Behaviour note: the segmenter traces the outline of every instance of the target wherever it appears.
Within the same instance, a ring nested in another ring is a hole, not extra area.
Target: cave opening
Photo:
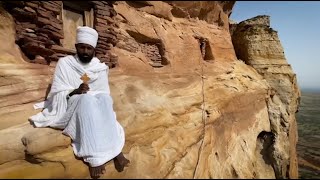
[[[213,53],[212,54],[212,49],[210,43],[207,38],[200,37],[196,37],[197,41],[198,39],[199,44],[200,52],[201,50],[202,59],[206,61],[211,61],[215,59]]]

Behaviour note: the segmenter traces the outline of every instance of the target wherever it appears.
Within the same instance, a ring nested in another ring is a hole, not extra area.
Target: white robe
[[[77,56],[66,56],[58,61],[55,71],[51,88],[46,101],[35,105],[35,108],[45,108],[43,111],[29,118],[37,127],[51,127],[63,129],[63,133],[71,137],[73,149],[76,156],[81,157],[93,167],[99,166],[112,159],[121,152],[125,141],[124,131],[122,127],[116,119],[116,115],[113,109],[113,101],[110,92],[108,78],[108,67],[95,58],[88,64],[83,64],[79,61]],[[78,87],[83,81],[79,78],[86,72],[90,79],[89,84],[90,91],[87,94],[73,95],[68,101],[66,97],[69,93]]]

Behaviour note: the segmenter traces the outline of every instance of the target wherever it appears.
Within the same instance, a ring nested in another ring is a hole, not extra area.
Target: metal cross
[[[82,83],[88,84],[88,81],[91,79],[87,76],[86,72],[80,79],[84,82]]]

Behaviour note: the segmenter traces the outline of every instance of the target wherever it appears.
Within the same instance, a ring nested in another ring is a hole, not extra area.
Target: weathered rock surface
[[[232,11],[232,9],[235,3],[235,1],[216,1],[212,2],[208,1],[167,1],[169,4],[173,5],[172,13],[174,16],[187,18],[185,17],[198,18],[201,20],[204,20],[209,23],[214,23],[226,29],[230,28],[229,27],[228,20],[230,18],[228,18]]]
[[[0,30],[1,28],[0,34],[0,38],[1,42],[6,42],[0,44],[1,53],[0,54],[0,62],[1,64],[6,63],[23,63],[23,61],[20,50],[18,45],[15,44],[15,25],[12,16],[7,12],[0,6]]]
[[[160,59],[161,67],[163,67],[156,71],[174,71],[176,72],[189,71],[195,67],[201,59],[202,60],[231,61],[236,59],[235,53],[230,38],[229,32],[222,29],[215,25],[202,21],[194,19],[189,20],[182,18],[175,18],[172,22],[162,18],[158,18],[147,13],[137,11],[125,2],[119,2],[114,7],[118,14],[117,20],[120,21],[119,26],[118,39],[119,41],[112,51],[119,56],[119,65],[123,69],[127,70],[139,68],[144,71],[152,70],[150,66],[153,66]],[[151,54],[159,54],[160,56],[149,57],[146,46],[158,46]],[[201,43],[203,43],[203,39],[206,39],[206,46],[205,50],[207,55],[205,58],[201,57]]]
[[[50,71],[49,67],[44,65],[32,64],[0,64],[0,85],[1,89],[0,94],[0,110],[1,118],[0,129],[4,129],[14,125],[16,125],[26,121],[25,117],[27,117],[35,113],[32,106],[36,101],[43,100],[47,93],[49,85],[51,82],[52,71]]]
[[[120,123],[124,126],[126,133],[126,145],[123,152],[131,161],[131,166],[122,173],[117,173],[114,169],[112,163],[108,164],[106,177],[111,178],[179,178],[195,178],[260,177],[275,177],[258,170],[261,168],[268,168],[263,161],[256,144],[257,137],[261,131],[270,131],[270,125],[266,101],[268,97],[268,86],[257,73],[244,64],[240,63],[221,63],[205,68],[204,74],[206,78],[201,81],[200,70],[186,74],[156,74],[148,73],[144,74],[122,75],[116,72],[110,77],[112,96],[120,98],[115,98],[115,109]],[[37,129],[27,123],[0,130],[1,137],[4,137],[0,147],[2,155],[0,169],[0,177],[49,177],[53,178],[66,177],[74,177],[68,170],[70,164],[85,168],[83,162],[74,158],[67,138],[56,130],[46,128]],[[50,170],[55,173],[45,175],[41,172]],[[87,171],[83,170],[82,176],[88,175]],[[10,139],[10,144],[8,149],[8,139]],[[16,172],[23,172],[23,176]],[[244,159],[247,164],[243,164]]]
[[[191,7],[196,6],[196,2],[168,2],[170,3],[142,1],[142,6],[117,1],[114,5],[114,20],[118,28],[112,28],[108,31],[117,37],[117,43],[106,55],[112,61],[118,60],[118,66],[110,71],[110,87],[118,120],[125,130],[126,142],[123,152],[132,164],[121,173],[116,171],[112,162],[107,163],[107,172],[102,178],[267,178],[286,177],[288,164],[292,171],[289,177],[294,177],[295,137],[289,136],[296,129],[289,106],[294,110],[297,105],[292,104],[295,97],[286,103],[282,99],[290,89],[289,85],[285,88],[278,88],[272,81],[261,74],[260,70],[237,60],[231,37],[228,29],[217,24],[208,24],[210,18],[217,20],[210,12],[200,20],[193,18],[199,16],[200,11],[210,5],[214,9],[212,13],[216,13],[215,7],[227,16],[231,11],[233,4],[218,2],[220,8],[207,2],[193,12]],[[27,64],[20,62],[13,58],[17,64],[9,62],[1,63],[0,68],[0,159],[0,178],[89,178],[88,166],[74,157],[69,138],[61,134],[60,130],[32,127],[27,120],[29,116],[38,112],[31,107],[34,103],[44,100],[52,77],[53,69],[51,65]],[[194,16],[190,19],[167,15],[170,9],[179,6],[185,13]],[[113,36],[104,35],[110,42],[101,44],[112,47]],[[52,46],[56,53],[62,53],[63,48]],[[104,2],[94,2],[100,6],[105,6]],[[261,60],[252,56],[251,62]],[[272,76],[281,80],[281,74]],[[49,10],[55,5],[47,4]],[[0,55],[7,49],[0,49]],[[164,6],[162,10],[154,7]],[[14,38],[9,41],[14,45]],[[274,56],[268,55],[263,60]],[[0,28],[0,33],[6,30]],[[277,54],[270,50],[270,54]]]

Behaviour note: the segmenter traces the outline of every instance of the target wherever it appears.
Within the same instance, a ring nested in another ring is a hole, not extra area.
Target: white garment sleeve
[[[67,78],[68,68],[64,62],[59,60],[56,67],[50,92],[47,99],[44,103],[38,103],[38,105],[44,105],[44,110],[33,116],[29,117],[29,120],[33,122],[34,123],[36,127],[44,127],[49,126],[55,122],[59,121],[63,116],[66,111],[67,107],[67,98],[66,98],[69,93],[70,90],[74,89],[68,82],[68,76]]]

